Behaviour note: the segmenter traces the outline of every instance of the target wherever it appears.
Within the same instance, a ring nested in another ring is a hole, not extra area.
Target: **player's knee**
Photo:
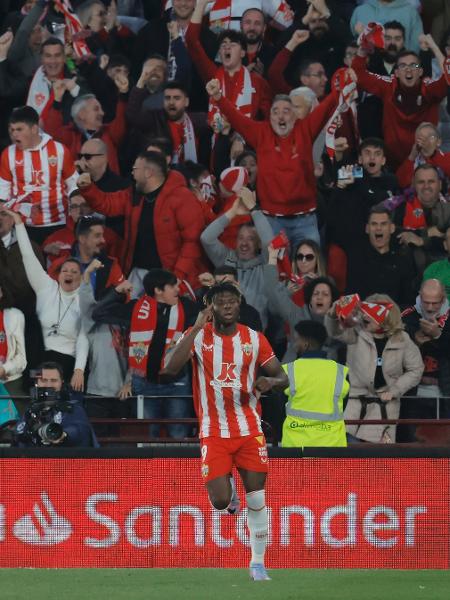
[[[248,509],[255,511],[261,511],[265,506],[265,493],[264,489],[246,493],[246,501]]]
[[[216,497],[210,498],[211,503],[215,509],[220,510],[225,510],[228,506],[230,502],[230,498],[225,497],[223,496],[219,496],[221,497]]]

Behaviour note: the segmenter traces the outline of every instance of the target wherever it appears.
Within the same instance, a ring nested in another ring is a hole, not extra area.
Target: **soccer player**
[[[231,474],[233,463],[238,470],[246,492],[251,550],[250,575],[253,580],[270,580],[263,564],[268,532],[268,520],[264,489],[268,468],[267,448],[261,427],[259,395],[273,388],[285,389],[288,385],[288,380],[265,337],[260,333],[238,323],[241,295],[237,287],[230,283],[223,283],[211,287],[206,294],[206,309],[200,313],[194,325],[186,331],[176,346],[162,375],[175,375],[192,357],[194,403],[199,420],[202,463],[202,473],[212,505],[218,510],[227,509],[232,515],[239,511],[239,502]],[[257,376],[257,371],[261,366],[267,376]]]

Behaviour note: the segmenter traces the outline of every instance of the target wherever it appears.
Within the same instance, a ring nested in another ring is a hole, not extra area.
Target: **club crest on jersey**
[[[135,344],[131,349],[131,353],[134,358],[136,359],[137,363],[140,363],[144,358],[146,354],[146,345],[143,343],[138,343],[140,344]]]
[[[202,464],[201,469],[201,473],[202,477],[206,478],[208,476],[209,472],[209,466],[206,464]]]
[[[210,383],[212,386],[220,389],[222,387],[227,387],[239,389],[243,386],[239,380],[236,375],[237,365],[234,363],[222,363],[221,371],[219,375],[213,380]]]
[[[48,157],[48,161],[49,165],[53,167],[56,166],[58,161],[57,156],[56,156],[53,155]]]
[[[248,356],[250,356],[252,352],[253,348],[252,344],[250,343],[245,343],[241,345],[242,351]]]

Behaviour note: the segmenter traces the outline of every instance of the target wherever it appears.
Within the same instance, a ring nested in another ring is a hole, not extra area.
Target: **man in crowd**
[[[450,225],[446,230],[444,240],[444,247],[448,256],[441,260],[431,263],[426,269],[423,276],[423,280],[436,279],[444,285],[447,297],[450,301]]]
[[[9,128],[12,144],[4,150],[1,156],[0,173],[0,200],[7,201],[26,216],[26,222],[31,239],[40,244],[55,230],[64,226],[66,220],[65,209],[68,195],[75,189],[77,175],[73,161],[67,148],[39,129],[39,115],[31,106],[15,108],[9,119]]]
[[[233,513],[237,512],[239,506],[231,473],[234,465],[238,469],[246,492],[247,516],[251,548],[250,577],[255,580],[270,580],[263,564],[268,534],[268,520],[264,488],[267,475],[267,451],[257,410],[259,393],[265,393],[275,388],[282,389],[288,386],[288,380],[265,337],[245,326],[238,324],[240,293],[234,284],[224,283],[211,287],[206,298],[207,308],[200,313],[195,323],[184,335],[175,348],[162,374],[167,375],[176,375],[192,357],[194,377],[194,403],[200,422],[200,437],[202,460],[202,473],[211,503],[218,510],[228,509]],[[257,370],[260,366],[266,375],[257,377]]]
[[[133,293],[136,297],[141,294],[143,278],[149,269],[162,267],[172,271],[181,280],[185,279],[194,286],[198,287],[198,274],[203,271],[201,247],[199,242],[200,234],[204,227],[203,213],[195,197],[187,188],[183,177],[177,172],[168,170],[165,158],[159,152],[143,152],[138,156],[132,169],[135,186],[112,193],[101,192],[92,182],[88,173],[81,174],[78,185],[93,209],[108,216],[125,216],[125,229],[124,252],[121,265],[124,273],[131,273],[129,277],[134,287]]]
[[[265,40],[266,26],[266,20],[263,11],[258,8],[251,7],[245,10],[242,15],[240,22],[240,29],[244,37],[246,44],[246,54],[243,60],[243,64],[251,71],[256,71],[259,75],[264,76],[274,57],[275,53],[274,46]]]
[[[373,207],[370,213],[366,227],[367,240],[366,244],[348,255],[348,268],[347,287],[348,293],[358,293],[362,299],[374,293],[388,294],[399,305],[405,307],[411,303],[414,296],[414,286],[416,274],[411,257],[405,251],[401,252],[394,244],[392,237],[395,230],[395,226],[392,221],[390,212],[384,207]]]

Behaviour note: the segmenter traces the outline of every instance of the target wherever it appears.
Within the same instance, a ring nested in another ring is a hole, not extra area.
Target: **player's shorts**
[[[268,472],[268,455],[265,437],[262,433],[256,436],[246,436],[234,438],[209,437],[201,439],[201,456],[202,463],[201,470],[203,479],[206,482],[231,473],[233,465],[240,469],[255,472]]]

